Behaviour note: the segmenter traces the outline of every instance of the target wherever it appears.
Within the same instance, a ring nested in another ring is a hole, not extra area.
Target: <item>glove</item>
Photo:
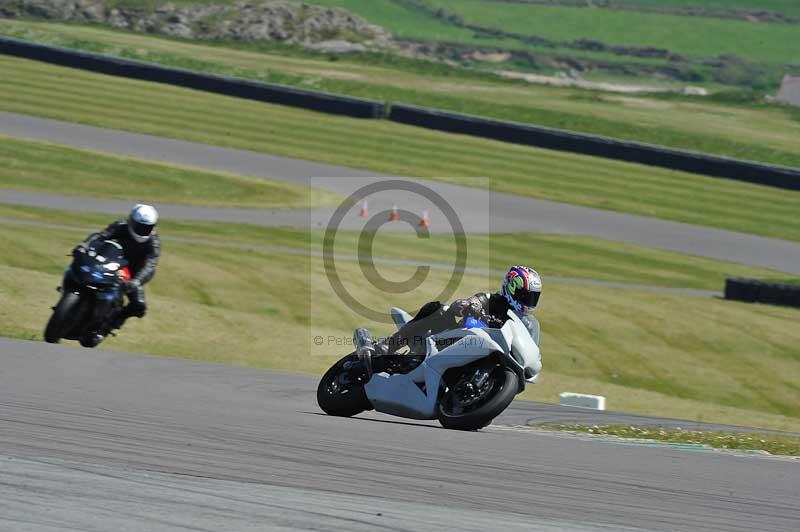
[[[453,318],[457,320],[463,317],[469,305],[465,300],[457,300],[450,304],[446,311],[446,314]]]
[[[132,279],[134,280],[126,281],[123,285],[123,290],[129,294],[134,292],[138,290],[141,286],[141,282],[136,279]]]
[[[456,318],[461,318],[469,316],[478,316],[482,313],[482,309],[479,303],[471,298],[472,299],[465,299],[454,301],[448,310],[451,315]]]
[[[504,324],[506,320],[499,319],[487,313],[483,313],[481,317],[482,321],[484,321],[491,328],[501,328]]]

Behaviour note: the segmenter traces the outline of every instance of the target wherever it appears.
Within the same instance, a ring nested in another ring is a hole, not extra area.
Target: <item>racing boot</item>
[[[388,357],[391,353],[389,347],[384,343],[374,343],[369,334],[368,329],[359,328],[354,331],[353,341],[356,348],[356,353],[360,365],[366,374],[368,381],[374,373],[378,373],[385,370]]]
[[[359,363],[366,375],[367,381],[373,376],[373,357],[375,353],[375,349],[368,330],[364,328],[358,328],[354,331],[353,338],[353,343],[355,347],[356,353]]]
[[[121,329],[129,318],[134,317],[142,317],[143,313],[140,312],[130,304],[123,307],[114,320],[112,324],[112,330],[117,329]]]
[[[117,330],[122,328],[126,321],[129,316],[130,315],[126,315],[124,308],[114,319],[111,326],[111,330]]]

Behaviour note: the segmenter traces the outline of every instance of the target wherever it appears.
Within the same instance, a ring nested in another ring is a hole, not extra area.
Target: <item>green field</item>
[[[498,49],[519,52],[509,68],[525,70],[568,70],[573,67],[589,78],[615,76],[652,80],[667,78],[691,84],[717,84],[769,90],[776,87],[783,73],[800,67],[798,56],[792,47],[786,44],[800,40],[800,25],[761,20],[755,23],[740,16],[731,18],[732,11],[694,1],[693,6],[703,9],[714,8],[719,16],[687,16],[691,13],[676,11],[677,5],[653,9],[653,3],[618,3],[615,9],[588,9],[570,4],[560,5],[492,0],[314,0],[318,4],[343,7],[387,28],[400,38],[416,41],[456,44],[466,49]],[[670,57],[641,51],[666,50]],[[765,8],[754,6],[754,12],[761,12]],[[596,45],[586,46],[584,41],[592,41]],[[783,4],[778,12],[787,14]]]
[[[742,20],[681,16],[620,10],[594,9],[549,6],[488,0],[425,0],[432,6],[446,8],[460,15],[468,23],[529,35],[535,35],[562,42],[583,38],[616,45],[663,48],[685,56],[706,56],[735,55],[758,61],[785,64],[798,63],[797,46],[793,47],[787,43],[800,42],[800,25],[755,23]],[[329,0],[331,4],[350,4],[347,0]]]
[[[545,51],[535,44],[508,38],[495,38],[455,24],[434,13],[440,7],[474,27],[492,29],[549,39],[556,43],[566,44],[579,39],[596,40],[607,44],[662,48],[688,56],[708,56],[735,55],[755,60],[776,63],[798,63],[798,57],[787,43],[800,40],[800,25],[761,23],[715,17],[681,16],[669,13],[669,9],[688,6],[729,11],[733,8],[747,8],[757,11],[770,10],[792,16],[800,10],[786,2],[776,2],[766,6],[761,2],[743,2],[731,3],[697,1],[658,3],[643,1],[618,2],[615,9],[588,9],[563,5],[544,5],[543,1],[533,3],[485,0],[313,0],[312,4],[341,7],[361,16],[370,22],[385,27],[400,39],[453,42],[478,46],[495,46]],[[230,0],[180,0],[186,4],[198,3],[215,4],[230,3]],[[641,9],[658,7],[660,12],[652,10],[642,14]],[[131,2],[122,2],[128,6],[136,5]]]
[[[573,279],[659,287],[721,291],[727,277],[745,277],[784,282],[800,282],[796,277],[787,279],[784,273],[623,243],[585,237],[536,233],[514,234],[468,234],[468,268],[480,271],[488,269],[501,273],[511,264],[532,262],[529,250],[536,250],[535,266],[546,278],[569,284]],[[231,244],[234,249],[251,248],[257,251],[296,250],[295,255],[321,251],[324,231],[284,227],[269,228],[249,225],[188,222],[167,219],[160,222],[164,231],[183,242],[199,241],[220,246]],[[452,235],[433,233],[429,239],[419,239],[414,235],[381,232],[374,242],[373,253],[377,259],[397,259],[397,249],[403,249],[402,259],[417,261],[422,264],[453,265],[456,245]],[[11,226],[13,221],[35,227],[55,224],[87,234],[108,223],[110,216],[98,214],[83,214],[0,204],[0,219]],[[360,233],[341,231],[337,236],[334,251],[346,261],[355,261]],[[0,187],[5,187],[5,182],[0,179]],[[497,275],[482,274],[493,279]]]
[[[307,188],[283,182],[195,170],[171,165],[139,161],[134,159],[73,149],[53,144],[26,141],[0,136],[0,185],[4,188],[110,199],[146,201],[153,197],[164,203],[213,207],[274,208],[300,208],[309,206],[310,194]],[[332,194],[320,192],[314,203],[328,203],[337,198]]]
[[[800,8],[794,0],[605,0],[594,7],[601,7],[605,5],[615,9],[654,9],[666,11],[687,7],[697,7],[725,11],[740,10],[767,11],[800,17]],[[383,13],[398,15],[400,11],[391,11],[389,6],[397,4],[380,0],[372,2],[364,0],[316,0],[308,3],[319,5],[339,5],[353,10],[358,9],[364,10],[364,15],[379,16]],[[587,6],[587,0],[520,0],[485,0],[486,5],[517,3],[571,5]],[[151,8],[159,4],[163,4],[166,0],[107,0],[107,5]],[[235,0],[168,0],[175,4],[220,4],[233,2]],[[457,5],[460,0],[425,0],[444,5]]]
[[[800,241],[800,219],[794,216],[800,203],[800,193],[601,159],[419,129],[383,121],[367,121],[327,115],[167,86],[101,75],[2,56],[0,66],[1,111],[17,112],[112,128],[276,154],[394,174],[427,177],[460,184],[474,184],[472,178],[489,178],[492,190],[733,230]]]
[[[668,88],[678,92],[687,86],[702,86],[714,92],[723,90],[723,99],[761,103],[765,94],[775,94],[783,75],[799,71],[800,63],[794,42],[800,41],[800,8],[783,3],[751,4],[743,0],[729,5],[718,2],[652,2],[645,0],[624,0],[587,4],[578,0],[549,1],[459,0],[314,0],[315,5],[343,8],[391,31],[394,43],[379,54],[383,63],[405,63],[401,56],[416,56],[424,49],[423,58],[439,63],[453,64],[481,71],[505,71],[576,77],[582,80],[612,82],[629,88],[645,86],[652,90]],[[105,0],[127,9],[151,12],[168,1]],[[223,44],[242,48],[275,48],[274,43],[232,41]],[[233,0],[180,0],[182,4],[230,4]],[[26,15],[36,18],[42,14],[31,8]],[[555,125],[553,115],[541,124]],[[235,14],[219,15],[235,21]],[[213,38],[214,32],[199,37]]]
[[[800,5],[793,0],[612,0],[612,4],[630,8],[637,8],[660,9],[666,11],[689,7],[698,7],[723,11],[739,10],[756,11],[767,11],[795,17],[800,16]]]
[[[33,41],[98,52],[184,68],[346,94],[391,102],[401,102],[608,136],[790,166],[800,167],[800,113],[785,106],[749,103],[723,103],[707,99],[676,97],[653,97],[594,92],[586,90],[550,87],[502,79],[491,75],[419,61],[402,60],[385,56],[362,55],[333,61],[321,54],[264,46],[251,47],[232,43],[223,46],[188,42],[82,26],[0,20],[0,33]]]

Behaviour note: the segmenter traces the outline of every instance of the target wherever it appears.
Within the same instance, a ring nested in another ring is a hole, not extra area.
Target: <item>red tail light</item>
[[[132,277],[128,266],[123,266],[119,271],[119,273],[121,277],[124,281],[129,281]]]

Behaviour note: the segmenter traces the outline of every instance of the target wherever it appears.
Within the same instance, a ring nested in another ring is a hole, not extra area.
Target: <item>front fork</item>
[[[106,292],[97,291],[93,294],[95,298],[94,306],[88,330],[105,335],[109,333],[113,326],[113,322],[122,310],[124,305],[124,297],[121,293],[119,286]]]
[[[84,320],[87,324],[84,328],[84,332],[107,334],[111,327],[111,323],[117,316],[124,306],[124,298],[118,286],[108,291],[98,291],[85,288],[75,280],[69,267],[64,274],[61,286],[59,290],[62,294],[72,292],[91,302],[90,313]]]
[[[67,268],[64,273],[62,280],[62,284],[57,289],[62,295],[69,292],[72,292],[76,294],[81,294],[81,286],[74,278],[70,268]]]

